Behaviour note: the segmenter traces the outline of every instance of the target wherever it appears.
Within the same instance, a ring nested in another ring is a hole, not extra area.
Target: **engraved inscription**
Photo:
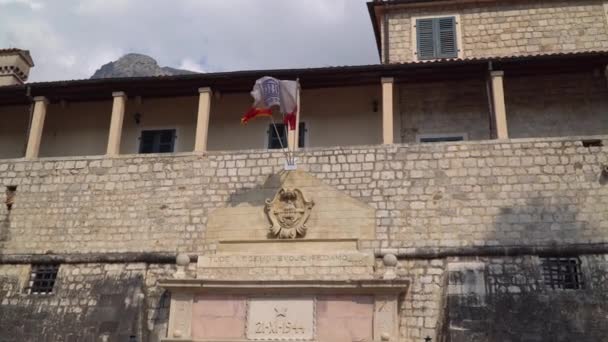
[[[397,334],[398,327],[397,324],[397,313],[398,309],[397,304],[397,298],[394,296],[384,296],[380,295],[376,296],[374,318],[374,338],[377,340],[382,340],[383,336],[385,337],[394,338]]]
[[[275,315],[275,319],[268,321],[259,321],[255,323],[256,325],[255,333],[258,335],[286,335],[293,334],[298,335],[300,334],[305,335],[305,327],[299,322],[297,317],[293,318],[294,317],[289,318],[287,313],[288,309],[287,307],[274,307]]]
[[[253,298],[249,300],[247,320],[247,338],[254,340],[266,340],[264,341],[276,340],[299,341],[312,340],[314,336],[314,300],[311,298]]]
[[[208,268],[235,267],[263,267],[267,266],[282,267],[331,266],[372,266],[374,260],[373,255],[360,253],[353,253],[320,254],[284,255],[218,255],[202,256],[199,258],[200,266]]]

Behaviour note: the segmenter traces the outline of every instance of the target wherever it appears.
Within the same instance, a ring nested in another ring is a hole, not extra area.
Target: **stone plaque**
[[[244,255],[223,253],[214,255],[204,255],[199,257],[198,266],[206,268],[248,267],[329,267],[333,266],[340,267],[373,266],[375,257],[371,254],[356,252],[336,252],[338,253],[314,254],[266,254]]]
[[[306,298],[250,298],[248,303],[246,337],[251,340],[276,341],[306,341],[313,340],[315,332],[315,309],[314,300],[311,296]]]

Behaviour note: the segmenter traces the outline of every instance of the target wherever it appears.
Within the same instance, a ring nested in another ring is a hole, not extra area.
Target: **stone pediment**
[[[358,240],[374,240],[375,230],[375,209],[364,203],[343,193],[304,171],[285,171],[270,177],[262,186],[231,196],[229,207],[216,209],[209,214],[206,237],[209,243],[218,243],[218,251],[237,253],[274,250],[278,252],[286,252],[301,249],[307,251],[326,251],[329,246],[339,249],[356,249]]]
[[[216,251],[199,256],[197,275],[198,279],[265,280],[296,279],[369,279],[373,275],[374,255],[370,252],[359,252],[359,240],[373,240],[375,233],[375,209],[329,186],[307,172],[299,171],[286,171],[272,176],[261,186],[232,196],[228,207],[214,210],[209,215],[207,226],[206,239],[208,244],[217,246]]]

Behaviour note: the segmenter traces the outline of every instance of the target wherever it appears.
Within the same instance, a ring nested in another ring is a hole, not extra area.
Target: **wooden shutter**
[[[437,58],[456,58],[458,54],[456,32],[456,21],[454,17],[448,17],[442,18],[435,19],[436,44]]]
[[[418,59],[422,60],[429,59],[434,59],[436,55],[436,46],[434,36],[434,19],[417,19],[416,23],[417,33],[417,39]]]
[[[277,123],[276,128],[271,124],[269,125],[268,134],[268,149],[280,149],[282,144],[285,149],[287,146],[287,141],[285,129],[285,125]],[[277,134],[278,131],[278,136]]]
[[[176,130],[163,130],[159,131],[158,136],[158,144],[157,153],[170,153],[174,152],[174,147],[176,134]]]
[[[139,153],[153,153],[154,149],[155,135],[153,131],[142,131],[141,133],[140,142]]]
[[[175,141],[176,137],[176,129],[171,129],[169,130],[146,130],[141,132],[139,153],[169,153],[174,152]]]
[[[303,148],[305,147],[305,143],[306,127],[304,122],[300,122],[299,125],[299,137],[298,146],[299,148]]]
[[[456,58],[458,55],[456,29],[456,22],[455,17],[445,17],[441,18],[417,19],[416,24],[418,59],[423,60],[443,58]]]

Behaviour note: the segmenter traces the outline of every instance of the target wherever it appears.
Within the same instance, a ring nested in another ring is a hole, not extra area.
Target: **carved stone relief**
[[[272,200],[266,199],[265,211],[271,224],[269,229],[272,236],[281,239],[294,239],[298,237],[305,237],[307,229],[306,224],[314,204],[313,200],[307,200],[301,190],[297,189],[281,188]]]

